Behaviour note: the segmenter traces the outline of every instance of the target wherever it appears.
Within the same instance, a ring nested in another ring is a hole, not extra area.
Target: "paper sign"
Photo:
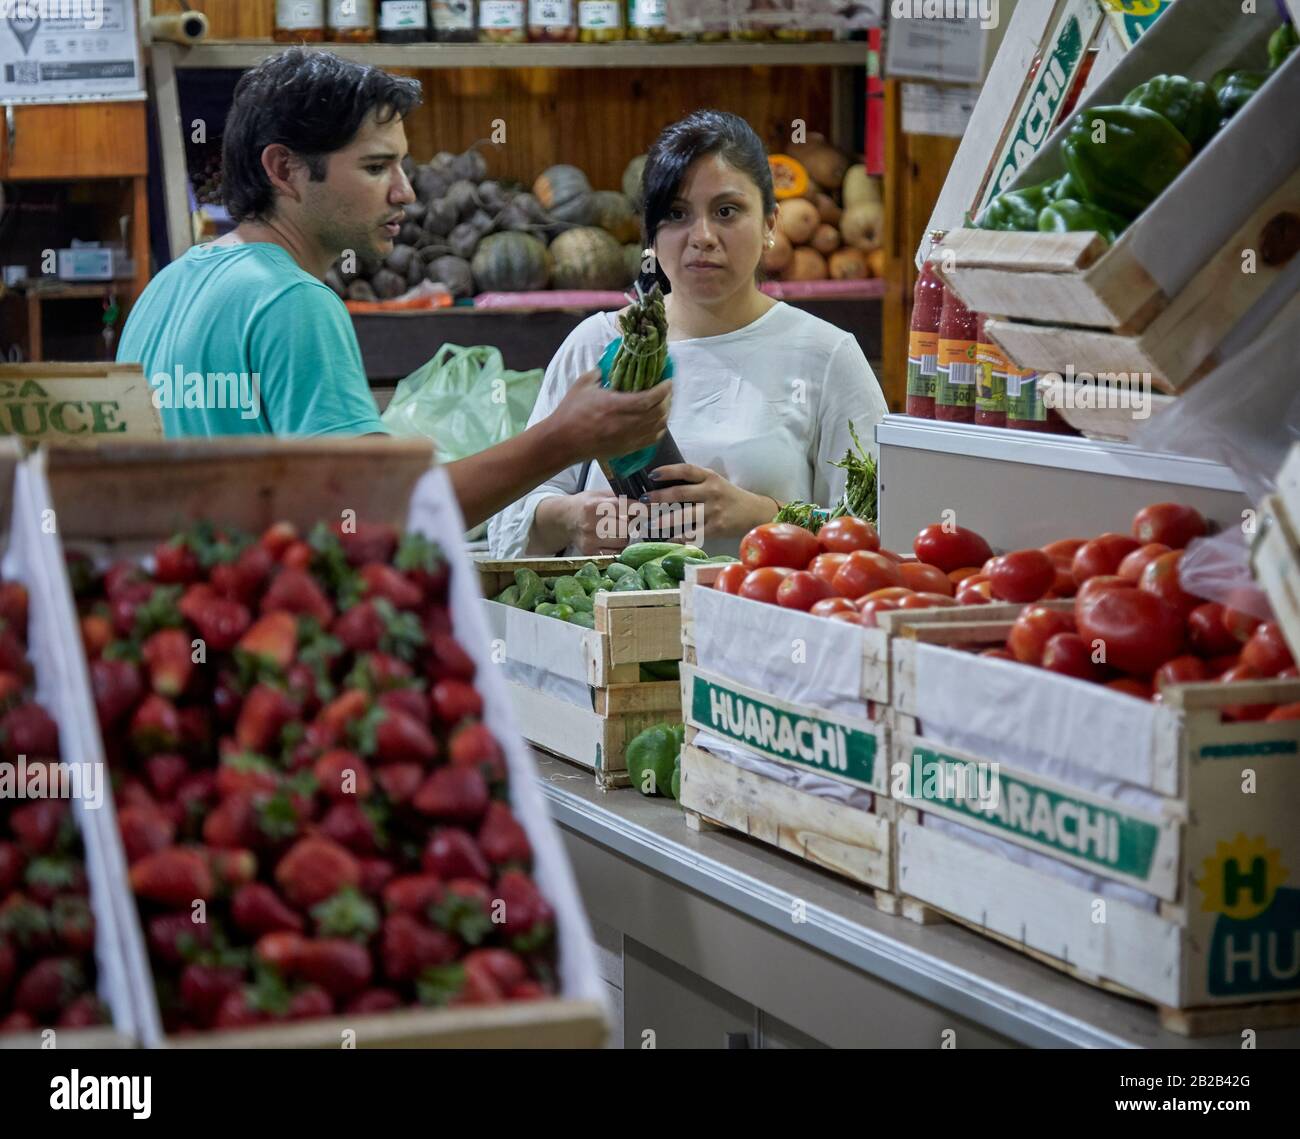
[[[162,438],[161,418],[140,365],[51,363],[0,365],[0,433],[48,443],[77,445],[116,440],[138,441]]]
[[[144,98],[144,84],[133,0],[0,0],[0,103],[38,103],[61,102],[74,98]]]
[[[902,86],[902,128],[905,133],[910,134],[963,137],[978,98],[979,88],[971,86],[944,86],[920,83],[904,82]]]
[[[896,18],[891,20],[886,45],[885,74],[887,78],[914,77],[935,81],[962,83],[977,83],[983,78],[986,34],[978,19],[960,19]]]

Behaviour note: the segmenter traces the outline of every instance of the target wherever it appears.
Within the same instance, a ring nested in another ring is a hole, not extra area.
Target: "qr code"
[[[11,82],[18,85],[34,85],[39,83],[39,65],[37,61],[19,61],[12,65]]]

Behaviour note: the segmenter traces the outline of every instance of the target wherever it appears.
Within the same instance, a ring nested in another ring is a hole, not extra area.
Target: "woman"
[[[756,281],[762,252],[772,244],[777,211],[769,165],[761,140],[742,118],[719,111],[699,111],[666,128],[650,150],[643,176],[644,232],[655,259],[655,275],[665,291],[674,392],[668,427],[687,462],[658,469],[658,481],[683,480],[687,485],[652,492],[649,503],[698,503],[702,509],[703,544],[712,553],[735,553],[740,538],[753,526],[771,520],[783,503],[798,500],[831,504],[843,493],[844,473],[833,466],[850,447],[849,420],[864,440],[874,440],[874,426],[887,410],[879,385],[852,334],[760,292]],[[489,544],[496,558],[615,552],[627,543],[626,528],[614,520],[619,508],[597,466],[572,466],[492,519]],[[598,313],[586,319],[570,334],[551,363],[529,424],[551,413],[569,378],[591,369],[618,332],[616,313]]]

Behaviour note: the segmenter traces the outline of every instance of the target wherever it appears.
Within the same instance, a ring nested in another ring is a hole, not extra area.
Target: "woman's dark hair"
[[[304,159],[312,180],[321,181],[325,176],[327,155],[348,145],[373,110],[381,122],[404,116],[421,102],[421,88],[417,80],[394,77],[379,69],[346,60],[328,52],[292,48],[269,58],[244,74],[237,84],[224,133],[222,154],[224,201],[235,222],[268,217],[274,210],[274,192],[260,161],[265,146],[281,143]]]
[[[765,215],[777,209],[770,166],[762,140],[744,119],[732,113],[709,109],[694,112],[664,129],[649,150],[642,176],[643,234],[647,247],[652,246],[658,229],[671,209],[688,168],[699,158],[716,154],[731,166],[747,175],[759,189]],[[670,291],[670,284],[656,263],[653,273],[642,273],[641,284],[646,289],[656,280],[665,292]]]

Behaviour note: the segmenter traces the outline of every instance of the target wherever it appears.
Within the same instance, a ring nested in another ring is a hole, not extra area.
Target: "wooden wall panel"
[[[0,176],[11,180],[119,177],[147,174],[146,109],[145,102],[107,102],[21,107],[14,108],[14,145],[10,150],[7,132],[0,129]]]
[[[273,33],[275,0],[190,0],[189,7],[207,14],[209,22],[209,37],[215,39],[270,39]],[[154,7],[155,15],[179,10],[182,6],[175,0],[155,0]]]

